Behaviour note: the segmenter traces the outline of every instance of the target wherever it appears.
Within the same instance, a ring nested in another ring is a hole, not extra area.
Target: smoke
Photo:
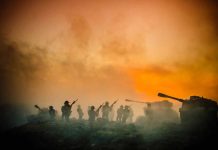
[[[0,26],[2,35],[0,41],[0,98],[2,102],[17,102],[17,101],[37,103],[46,106],[53,104],[59,109],[65,99],[77,98],[81,99],[80,104],[85,107],[94,104],[99,104],[107,100],[112,101],[118,98],[122,99],[129,98],[155,100],[157,92],[165,92],[180,97],[185,98],[194,94],[204,96],[211,98],[218,99],[217,91],[218,87],[217,72],[217,57],[218,24],[217,1],[175,1],[167,3],[163,1],[150,2],[146,1],[142,2],[129,1],[123,2],[78,2],[74,1],[70,2],[45,2],[19,1],[14,0],[13,2],[4,1],[1,6]]]
[[[83,50],[87,48],[89,44],[89,42],[91,38],[92,33],[91,28],[88,22],[84,17],[80,16],[76,17],[74,17],[71,22],[71,26],[70,30],[71,28],[72,39],[70,40],[74,41],[74,44],[79,48],[81,49],[79,50]]]
[[[190,76],[188,77],[185,86],[196,93],[200,93],[203,95],[213,98],[217,100],[218,98],[217,92],[218,85],[218,81],[216,77],[218,72],[218,61],[217,63],[218,52],[217,50],[218,46],[217,42],[218,38],[217,30],[218,24],[217,25],[218,16],[218,12],[216,7],[218,4],[218,2],[212,0],[207,2],[203,1],[199,1],[196,6],[196,12],[199,13],[199,22],[201,22],[201,26],[196,25],[195,28],[199,36],[192,41],[187,48],[189,52],[186,59],[182,62],[177,61],[175,64],[178,72],[179,70],[182,74]],[[207,93],[202,90],[207,89]],[[193,85],[188,84],[192,81]],[[196,1],[192,1],[193,4]]]
[[[0,118],[1,122],[0,131],[1,131],[17,126],[27,123],[26,117],[30,114],[29,108],[25,104],[28,100],[26,97],[26,95],[31,88],[36,87],[33,85],[45,81],[44,76],[41,75],[40,72],[44,72],[48,67],[47,57],[47,53],[44,49],[37,47],[32,47],[27,44],[23,43],[17,43],[6,39],[1,36],[0,41],[0,108],[1,112]]]
[[[38,47],[31,47],[27,44],[22,44],[14,42],[12,42],[1,37],[0,42],[0,80],[1,90],[0,97],[1,101],[10,101],[16,99],[20,99],[23,92],[27,89],[28,89],[30,81],[33,82],[43,81],[45,78],[38,73],[44,71],[48,68],[47,57],[47,51]]]

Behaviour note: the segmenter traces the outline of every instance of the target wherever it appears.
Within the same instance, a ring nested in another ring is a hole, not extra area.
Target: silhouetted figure
[[[117,103],[118,100],[117,100],[113,102],[111,106],[109,106],[109,102],[104,103],[106,104],[102,107],[102,118],[108,121],[109,121],[109,115],[111,112],[115,103]]]
[[[92,105],[90,109],[88,112],[89,119],[89,123],[90,127],[93,127],[93,125],[95,121],[97,115],[95,109],[94,105],[93,107]]]
[[[78,105],[77,110],[79,116],[79,120],[82,120],[84,114],[80,105]]]
[[[88,106],[87,111],[88,114],[91,109],[91,106]]]
[[[129,105],[129,115],[127,121],[128,123],[132,123],[133,122],[133,118],[134,114],[133,110]]]
[[[109,102],[106,102],[104,106],[102,108],[102,118],[108,121],[109,119],[109,114],[111,110],[111,107],[109,106]]]
[[[129,108],[128,106],[125,106],[124,110],[123,110],[122,123],[126,123],[127,120],[129,116],[129,111],[130,113]]]
[[[69,104],[69,101],[65,101],[64,103],[64,107],[63,105],[61,109],[62,113],[62,119],[66,119],[64,120],[69,121],[69,117],[70,117],[72,110],[71,112],[72,105],[78,100],[75,101],[71,104]]]
[[[110,113],[109,114],[109,121],[113,121],[114,119],[115,110],[114,110],[112,106]]]
[[[117,113],[117,119],[115,119],[119,122],[123,121],[122,120],[123,112],[124,112],[123,105],[122,105],[118,108]]]
[[[54,106],[49,106],[49,115],[51,119],[51,120],[55,120],[56,116],[56,110],[52,107]]]
[[[100,105],[98,109],[95,111],[95,107],[93,106],[90,107],[90,110],[88,110],[88,114],[89,118],[88,121],[89,119],[89,124],[91,128],[92,128],[96,119],[96,118],[99,114],[99,110],[101,109],[102,105]]]
[[[153,111],[152,106],[149,102],[147,105],[147,108],[144,109],[145,114],[149,121],[151,121],[153,118]]]

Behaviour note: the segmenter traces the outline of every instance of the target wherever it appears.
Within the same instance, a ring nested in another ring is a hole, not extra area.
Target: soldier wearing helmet
[[[130,107],[126,105],[123,111],[122,122],[122,123],[126,123],[127,118],[128,119],[130,111],[129,108]]]
[[[92,128],[97,116],[99,115],[99,111],[103,105],[103,104],[99,106],[97,110],[96,111],[94,106],[90,106],[90,109],[88,110],[89,122],[90,127]]]
[[[118,108],[117,113],[117,119],[115,119],[119,122],[123,121],[122,120],[122,118],[124,110],[123,105],[122,105]]]
[[[109,119],[109,114],[111,110],[111,107],[109,106],[109,102],[106,102],[104,106],[103,104],[102,111],[102,118],[108,121]]]
[[[64,104],[61,109],[62,113],[62,119],[66,119],[64,120],[69,121],[69,117],[70,117],[72,111],[71,110],[72,106],[77,100],[73,102],[71,103],[73,104],[68,103],[70,102],[66,100],[64,103]]]
[[[49,115],[51,119],[51,120],[55,120],[56,116],[56,111],[53,106],[49,106]]]

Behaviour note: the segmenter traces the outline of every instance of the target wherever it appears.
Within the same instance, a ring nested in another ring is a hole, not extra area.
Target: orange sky
[[[162,100],[156,96],[158,92],[164,92],[171,95],[180,97],[187,98],[191,95],[199,95],[214,99],[218,99],[217,89],[218,85],[217,76],[217,51],[218,45],[216,16],[217,17],[216,3],[193,0],[188,1],[176,0],[157,0],[152,2],[148,0],[140,1],[133,0],[113,1],[106,0],[84,1],[18,1],[14,0],[11,3],[7,2],[2,6],[1,15],[1,42],[2,48],[1,57],[6,59],[1,62],[2,79],[6,85],[10,82],[13,86],[13,90],[9,87],[10,95],[16,95],[27,102],[38,103],[47,106],[54,102],[57,107],[61,105],[65,99],[74,98],[80,98],[80,104],[87,106],[93,103],[99,104],[106,100],[111,102],[119,97],[122,100],[126,98],[144,100]]]

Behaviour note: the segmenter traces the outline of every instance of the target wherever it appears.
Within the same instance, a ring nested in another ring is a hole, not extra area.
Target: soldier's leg
[[[68,118],[71,116],[67,115],[66,118],[67,121],[69,122],[70,119]]]

